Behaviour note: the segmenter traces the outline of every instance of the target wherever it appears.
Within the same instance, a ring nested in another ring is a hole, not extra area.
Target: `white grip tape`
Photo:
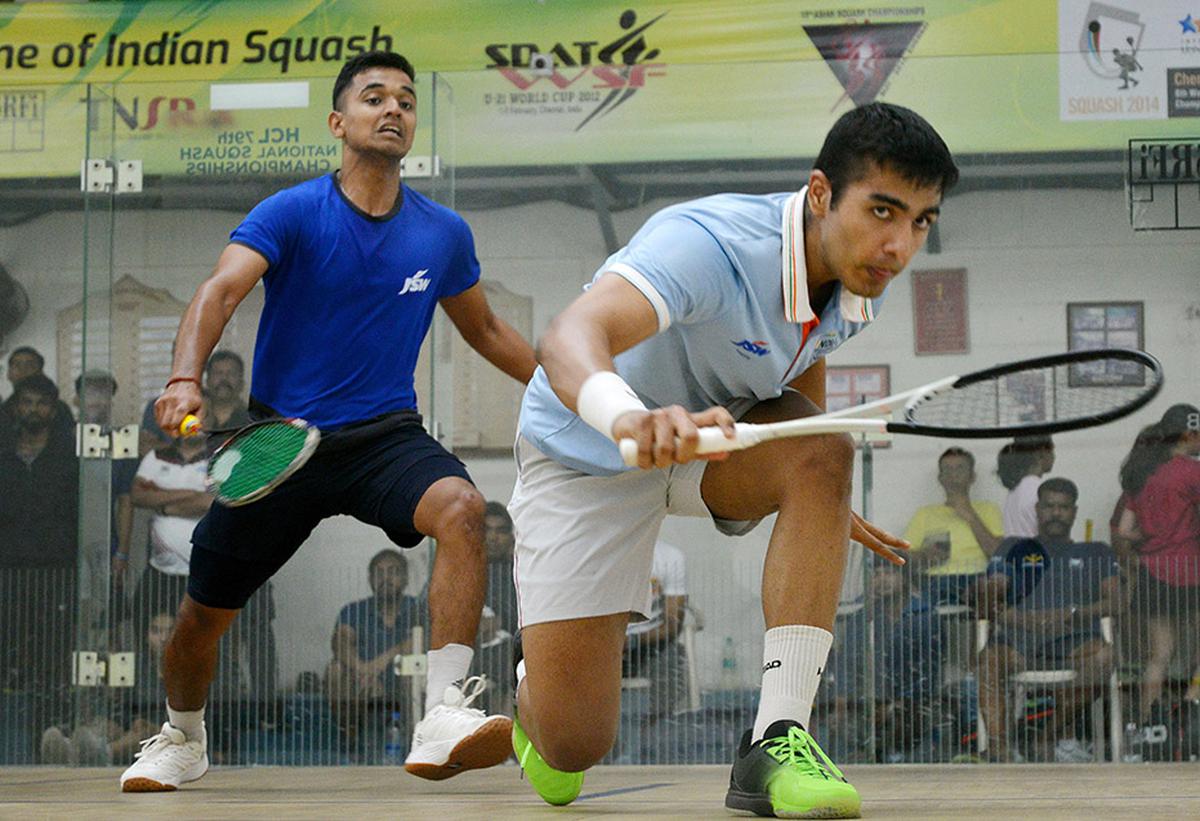
[[[583,420],[609,438],[615,440],[612,430],[617,418],[628,412],[648,410],[629,385],[616,373],[609,371],[599,371],[590,375],[581,385],[577,398],[578,414]]]
[[[735,439],[728,439],[721,427],[705,427],[699,429],[699,441],[696,448],[696,454],[706,454],[739,450],[746,448],[758,443],[759,439],[755,431],[756,426],[748,423],[737,423]],[[638,462],[638,445],[635,439],[622,439],[619,444],[620,452],[624,463],[629,466],[636,466]],[[676,439],[676,447],[680,447],[680,440]]]

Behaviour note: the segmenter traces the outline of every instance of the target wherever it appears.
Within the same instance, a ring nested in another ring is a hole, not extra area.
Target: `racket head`
[[[237,431],[215,451],[208,464],[207,484],[217,501],[229,507],[244,505],[266,496],[305,464],[315,451],[320,441],[320,430],[301,419],[274,419],[253,423]]]
[[[934,388],[911,398],[904,408],[903,421],[888,424],[889,431],[952,438],[1007,438],[1058,433],[1101,425],[1129,415],[1149,403],[1160,392],[1164,378],[1159,360],[1142,350],[1106,349],[1074,351],[1008,363],[943,381]]]

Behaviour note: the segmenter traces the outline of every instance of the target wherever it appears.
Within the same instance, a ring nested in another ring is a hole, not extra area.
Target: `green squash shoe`
[[[768,728],[763,739],[751,745],[751,730],[743,736],[733,768],[725,803],[727,809],[768,817],[839,819],[860,817],[860,797],[856,790],[797,721],[777,721]]]
[[[584,779],[584,772],[565,772],[554,769],[547,764],[524,732],[518,720],[514,714],[512,725],[512,741],[514,751],[525,776],[538,794],[546,803],[557,806],[568,805],[580,794]]]

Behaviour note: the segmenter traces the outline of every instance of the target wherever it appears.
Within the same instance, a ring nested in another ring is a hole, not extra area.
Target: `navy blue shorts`
[[[425,538],[412,523],[416,508],[428,488],[441,479],[455,476],[471,482],[465,466],[426,432],[416,411],[402,411],[325,434],[310,461],[269,495],[239,508],[213,504],[194,530],[188,593],[196,602],[210,607],[240,609],[257,589],[291,558],[323,518],[345,514],[383,529],[391,541],[402,547],[414,547]]]

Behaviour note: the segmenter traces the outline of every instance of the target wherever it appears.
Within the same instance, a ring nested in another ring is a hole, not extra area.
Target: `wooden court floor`
[[[729,768],[722,766],[656,767],[598,767],[589,772],[581,798],[565,809],[543,805],[511,765],[462,775],[441,783],[422,781],[394,768],[368,767],[314,768],[219,768],[175,794],[124,795],[117,791],[118,769],[0,768],[0,819],[95,819],[155,817],[178,819],[336,819],[342,821],[363,818],[454,820],[463,819],[684,818],[728,818],[722,803]],[[847,767],[846,773],[864,797],[864,819],[1016,819],[1030,821],[1066,819],[1200,819],[1200,764],[1108,765],[907,765]]]

